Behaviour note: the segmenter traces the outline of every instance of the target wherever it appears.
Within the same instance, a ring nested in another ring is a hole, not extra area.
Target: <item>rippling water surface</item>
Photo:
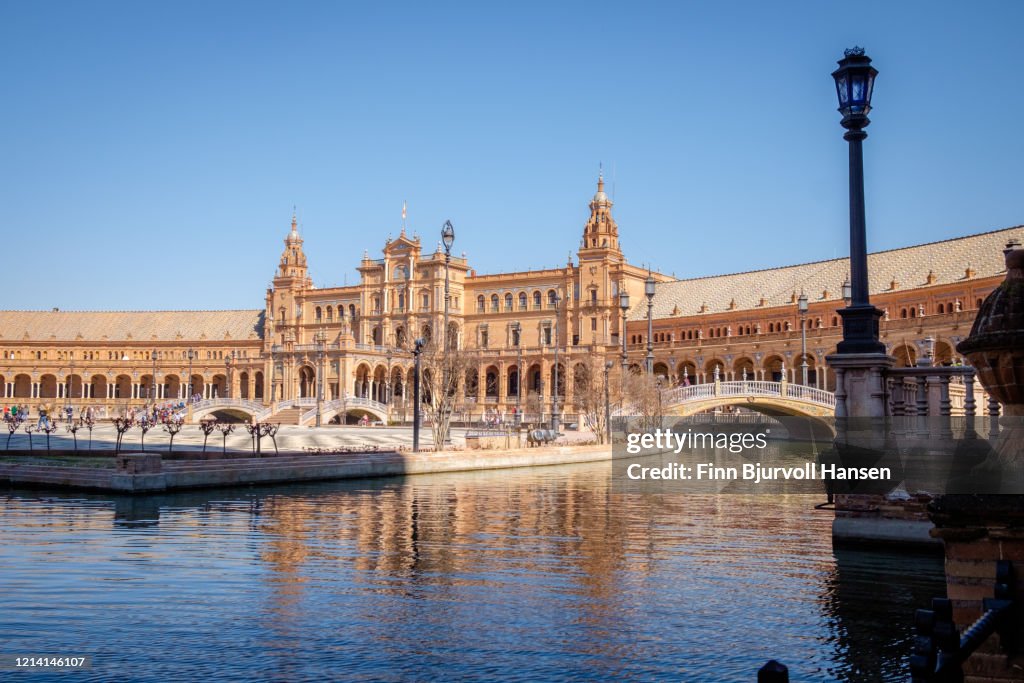
[[[92,654],[93,669],[73,674],[32,674],[32,680],[435,680],[439,679],[751,681],[758,667],[772,657],[789,664],[793,680],[905,680],[913,610],[944,592],[941,560],[861,552],[833,552],[830,539],[831,512],[813,510],[813,497],[643,495],[612,492],[607,464],[186,493],[148,498],[47,494],[13,490],[0,500],[0,578],[5,592],[0,618],[0,654]]]

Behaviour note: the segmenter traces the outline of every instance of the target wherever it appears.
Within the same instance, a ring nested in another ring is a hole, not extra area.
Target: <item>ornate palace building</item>
[[[404,418],[412,371],[411,341],[417,337],[432,339],[445,325],[446,256],[440,246],[425,253],[420,239],[404,234],[385,243],[379,259],[365,253],[358,264],[359,284],[319,289],[312,281],[294,216],[276,272],[260,310],[122,312],[0,311],[0,399],[5,403],[95,405],[111,416],[130,405],[183,402],[196,395],[196,418],[204,411],[294,423],[306,421],[319,396],[325,420],[367,415]],[[450,257],[447,269],[449,285],[448,335],[461,348],[470,350],[477,367],[466,375],[462,392],[466,414],[547,408],[556,385],[565,411],[572,414],[574,369],[594,355],[640,369],[648,353],[648,300],[644,293],[648,272],[626,261],[603,180],[599,179],[576,256],[560,268],[478,275],[465,258]],[[846,258],[760,271],[685,280],[654,273],[655,293],[652,300],[654,372],[670,383],[695,383],[744,377],[802,382],[801,321],[805,316],[808,384],[832,390],[835,380],[821,368],[842,334],[838,316],[848,264]],[[1004,245],[1024,237],[1024,227],[1018,227],[874,254],[869,259],[872,301],[885,311],[883,339],[900,364],[912,364],[927,350],[941,363],[956,362],[954,344],[967,334],[980,301],[1002,280]],[[796,305],[801,292],[810,300],[804,317]],[[628,293],[630,309],[622,310],[620,293]]]

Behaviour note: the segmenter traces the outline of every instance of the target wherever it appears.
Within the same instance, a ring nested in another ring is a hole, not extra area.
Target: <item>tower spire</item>
[[[590,249],[598,248],[619,250],[617,226],[611,213],[612,202],[605,192],[603,176],[603,162],[599,167],[599,175],[597,183],[597,190],[589,204],[591,214],[584,228],[583,243],[583,248]]]
[[[405,235],[406,228],[407,208],[407,204],[406,200],[403,200],[402,215],[402,219],[401,236],[404,237]]]

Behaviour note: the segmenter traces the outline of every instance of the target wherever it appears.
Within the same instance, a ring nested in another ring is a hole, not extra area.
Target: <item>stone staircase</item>
[[[265,420],[267,422],[286,425],[298,425],[301,417],[309,408],[300,407],[291,407],[280,410]]]

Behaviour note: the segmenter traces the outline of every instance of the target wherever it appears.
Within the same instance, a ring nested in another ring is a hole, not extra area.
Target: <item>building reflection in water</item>
[[[232,673],[248,679],[296,680],[326,676],[414,678],[506,677],[557,680],[570,671],[585,679],[746,680],[769,657],[786,661],[800,680],[903,680],[912,611],[942,592],[941,564],[931,559],[832,551],[830,512],[813,510],[814,497],[622,493],[612,489],[608,465],[589,465],[183,493],[128,501],[97,496],[7,497],[0,520],[0,537],[32,540],[0,550],[20,591],[10,607],[23,620],[48,586],[32,579],[47,543],[61,543],[63,562],[88,563],[80,592],[86,596],[98,577],[117,576],[119,582],[104,582],[101,604],[135,605],[138,617],[127,632],[119,613],[77,606],[99,648],[115,651],[130,631],[134,653],[142,642],[159,649],[165,633],[175,633],[176,661],[189,660],[198,672],[210,647],[235,654]],[[183,612],[165,595],[180,595],[193,606]],[[68,545],[88,535],[94,545]],[[135,522],[160,525],[133,529]]]

